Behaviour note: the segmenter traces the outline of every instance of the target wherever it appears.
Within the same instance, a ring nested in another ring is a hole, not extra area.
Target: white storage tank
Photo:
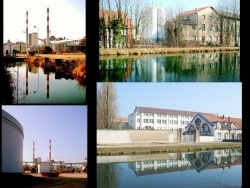
[[[43,163],[38,164],[38,173],[45,173],[50,172],[50,163],[45,162],[41,162]]]
[[[15,173],[20,174],[18,173],[23,173],[23,141],[24,137],[23,128],[21,124],[11,115],[2,109],[2,126],[1,124],[2,132],[2,173]]]

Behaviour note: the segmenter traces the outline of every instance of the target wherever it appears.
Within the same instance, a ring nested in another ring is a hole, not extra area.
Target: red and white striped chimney
[[[26,52],[28,56],[28,11],[26,11]]]
[[[51,138],[49,141],[49,162],[51,162]]]
[[[47,33],[46,46],[49,46],[49,8],[47,8]]]
[[[33,162],[35,162],[35,142],[33,142]]]

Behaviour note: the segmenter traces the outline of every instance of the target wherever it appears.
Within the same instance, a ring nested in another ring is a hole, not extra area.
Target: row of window
[[[208,29],[208,31],[211,31],[218,32],[218,25],[214,25],[214,26],[211,24],[209,24]],[[206,24],[202,24],[200,29],[203,31],[207,30],[206,29]],[[192,25],[192,29],[197,29],[197,26],[196,25]]]
[[[154,116],[154,114],[152,113],[142,113],[144,117],[145,116]],[[167,114],[157,114],[157,117],[167,117]],[[171,118],[178,118],[178,115],[168,115],[170,119]],[[188,116],[182,116],[182,118],[187,119],[188,119]]]
[[[242,134],[237,134],[237,136],[234,135],[236,134],[232,134],[230,138],[231,139],[242,139]],[[220,133],[217,134],[218,140],[222,140],[222,134]],[[229,139],[229,134],[227,133],[224,134],[224,139]]]
[[[208,42],[214,42],[218,43],[219,41],[219,37],[216,37],[208,36]],[[189,40],[192,41],[196,41],[197,37],[195,36],[190,36]],[[202,42],[206,42],[206,40],[205,36],[202,36]],[[214,37],[214,41],[212,40]]]
[[[143,123],[152,123],[153,124],[154,123],[154,119],[143,119]],[[165,120],[157,119],[157,123],[160,124],[167,124],[167,120]],[[178,124],[178,120],[169,120],[169,124],[176,124],[177,125]],[[182,125],[186,125],[190,122],[188,121],[180,121],[180,124]],[[141,123],[141,119],[139,118],[137,118],[136,122],[139,123]]]
[[[208,20],[212,20],[213,17],[210,15],[208,15]],[[204,15],[201,16],[204,21],[206,17],[205,15]],[[217,21],[220,19],[217,17],[215,17],[214,20]]]

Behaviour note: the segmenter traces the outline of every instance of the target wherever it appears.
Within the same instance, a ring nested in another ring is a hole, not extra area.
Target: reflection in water
[[[240,52],[229,52],[227,53],[219,53],[187,54],[171,56],[157,56],[159,57],[148,56],[139,58],[117,58],[101,60],[99,62],[99,74],[100,76],[99,81],[119,82],[187,82],[185,81],[194,82],[203,82],[201,81],[210,82],[240,82]]]
[[[111,187],[126,187],[123,182],[129,181],[133,182],[136,187],[147,187],[146,181],[147,183],[149,178],[152,182],[157,182],[163,185],[169,185],[165,178],[173,178],[173,182],[176,178],[179,182],[175,185],[182,183],[184,187],[185,183],[184,179],[182,180],[179,173],[183,174],[184,172],[186,178],[192,176],[193,181],[197,183],[195,187],[205,187],[210,185],[202,185],[208,183],[202,178],[211,178],[210,176],[223,172],[227,172],[227,177],[218,182],[222,185],[228,185],[229,182],[225,181],[225,179],[230,179],[231,185],[241,185],[241,176],[237,177],[233,176],[229,177],[236,172],[239,176],[242,169],[236,168],[242,164],[242,149],[236,148],[238,149],[231,149],[207,151],[203,151],[179,153],[172,153],[149,155],[114,156],[97,156],[97,181],[98,187],[106,188]],[[159,181],[163,175],[164,182]],[[123,179],[127,177],[127,181]],[[198,178],[193,178],[199,176],[199,181]],[[210,184],[215,182],[211,181]],[[206,176],[203,174],[206,173]]]
[[[14,80],[16,86],[15,95],[15,103],[59,103],[57,104],[66,103],[78,103],[85,104],[85,73],[83,73],[83,64],[77,61],[67,62],[54,63],[50,61],[42,61],[40,62],[32,63],[28,62],[26,63],[24,62],[8,63],[7,68],[11,73]]]

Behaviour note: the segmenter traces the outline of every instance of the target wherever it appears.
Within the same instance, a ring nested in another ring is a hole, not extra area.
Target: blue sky
[[[215,8],[217,4],[218,0],[152,0],[148,2],[152,2],[153,5],[159,6],[159,8],[167,8],[171,7],[173,11],[174,10],[178,7],[180,6],[181,7],[185,10],[189,10],[197,8],[199,8],[207,6],[211,6]]]
[[[85,8],[86,4],[86,0],[45,0],[41,1],[37,0],[4,0],[3,4],[4,6],[4,35],[3,42],[7,42],[8,38],[12,42],[21,41],[26,42],[26,34],[22,32],[26,30],[26,11],[28,11],[28,33],[37,32],[38,31],[34,26],[38,27],[39,31],[39,38],[45,38],[47,35],[47,8],[49,8],[49,27],[51,31],[51,35],[53,35],[56,37],[65,37],[69,39],[80,38],[84,37],[86,34],[85,22],[86,14],[86,10]]]
[[[160,108],[179,110],[185,110],[198,112],[217,113],[220,115],[223,115],[232,117],[241,118],[242,116],[242,85],[240,82],[228,83],[229,82],[221,83],[211,83],[206,83],[115,83],[117,91],[117,103],[119,107],[119,116],[126,117],[134,111],[136,106]]]
[[[2,105],[2,109],[9,113],[11,115],[18,121],[20,122],[23,127],[24,131],[23,152],[23,160],[30,162],[33,160],[33,142],[35,142],[35,157],[41,157],[43,161],[46,161],[49,153],[49,139],[51,139],[51,147],[52,159],[56,161],[63,160],[66,162],[70,162],[81,161],[87,157],[87,106],[77,105],[73,106],[67,105],[32,105]]]

